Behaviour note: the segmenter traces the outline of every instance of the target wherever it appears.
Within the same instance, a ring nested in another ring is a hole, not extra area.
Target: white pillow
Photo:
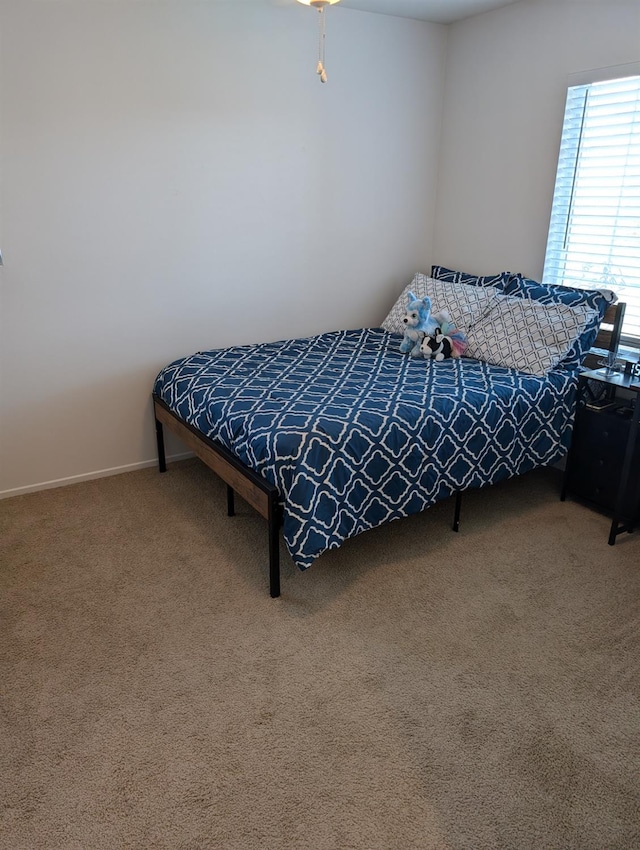
[[[564,358],[589,321],[593,320],[595,311],[586,305],[571,306],[557,303],[547,304],[514,296],[499,295],[489,313],[470,326],[467,331],[467,347],[463,355],[493,364],[513,368],[534,375],[543,376]]]
[[[410,284],[405,287],[381,325],[384,329],[391,333],[404,334],[404,324],[402,320],[406,312],[407,294],[410,290],[420,299],[428,295],[432,302],[432,313],[435,314],[444,309],[448,310],[453,323],[459,330],[464,331],[491,309],[500,293],[498,289],[492,286],[482,287],[461,283],[455,283],[433,279],[421,273],[417,273]]]

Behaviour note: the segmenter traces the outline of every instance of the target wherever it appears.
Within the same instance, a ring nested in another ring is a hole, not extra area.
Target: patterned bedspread
[[[240,460],[280,489],[284,515],[284,539],[296,566],[306,570],[321,553],[366,530],[422,510],[459,489],[478,487],[557,461],[568,448],[576,384],[575,372],[555,371],[543,379],[468,358],[438,362],[412,359],[398,351],[400,338],[379,328],[331,332],[314,337],[201,352],[170,364],[158,374],[154,390],[173,411],[199,431],[230,449]]]

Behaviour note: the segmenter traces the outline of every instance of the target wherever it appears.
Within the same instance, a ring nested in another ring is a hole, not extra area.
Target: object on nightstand
[[[609,408],[613,408],[617,405],[615,401],[607,398],[602,398],[600,399],[596,399],[592,401],[585,401],[585,407],[591,410],[601,411],[605,410]]]
[[[609,352],[606,359],[603,358],[597,361],[599,368],[593,371],[603,372],[609,377],[620,375],[631,383],[640,382],[640,352],[625,347],[623,351]]]

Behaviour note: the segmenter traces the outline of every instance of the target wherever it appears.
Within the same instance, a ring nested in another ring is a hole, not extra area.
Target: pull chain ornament
[[[326,25],[323,5],[318,8],[319,20],[319,37],[318,58],[318,62],[316,71],[319,76],[322,83],[326,83],[327,79],[327,75],[324,67],[325,55]]]

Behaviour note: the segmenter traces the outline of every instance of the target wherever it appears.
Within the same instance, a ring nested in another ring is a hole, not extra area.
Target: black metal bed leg
[[[279,546],[280,510],[277,495],[272,493],[269,497],[268,522],[269,546],[269,564],[270,586],[270,597],[275,598],[280,597],[280,579]]]
[[[235,503],[234,496],[235,496],[233,488],[229,485],[227,485],[227,516],[231,517],[235,516]]]
[[[571,455],[570,449],[566,456],[565,463],[565,468],[563,471],[562,481],[560,495],[560,501],[565,502],[568,490],[569,475],[570,471]]]
[[[462,491],[458,490],[455,494],[455,507],[454,512],[453,531],[458,532],[459,530],[459,524],[461,508],[462,495]]]
[[[162,473],[166,472],[166,460],[163,431],[163,425],[156,417],[155,421],[157,445],[159,472]]]

